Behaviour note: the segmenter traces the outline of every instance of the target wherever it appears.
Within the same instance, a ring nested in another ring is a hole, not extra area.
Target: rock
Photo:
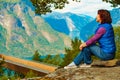
[[[94,61],[92,64],[92,66],[96,66],[107,67],[112,67],[118,65],[119,65],[120,61],[120,60],[116,59],[112,59],[114,60],[102,61]]]
[[[103,62],[99,61],[95,61],[92,65],[94,64],[95,66],[95,63],[99,63],[99,65],[103,65],[104,63],[104,66],[100,67],[102,66],[98,66],[94,67],[94,66],[90,68],[80,68],[80,67],[72,69],[67,69],[67,70],[62,68],[57,70],[56,71],[45,76],[39,79],[40,80],[120,80],[120,65],[117,64],[120,63],[119,60],[114,59],[116,60],[104,61],[106,62],[102,61]]]
[[[112,67],[108,68],[83,68],[69,69],[68,70],[60,69],[53,73],[51,73],[40,79],[38,80],[120,80],[120,75],[119,77],[120,71],[120,67]]]

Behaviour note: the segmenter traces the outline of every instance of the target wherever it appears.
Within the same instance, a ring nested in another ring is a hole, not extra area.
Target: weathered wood
[[[40,75],[44,75],[49,73],[55,71],[57,67],[45,64],[31,61],[21,59],[10,56],[5,56],[7,55],[0,54],[0,57],[1,59],[4,58],[5,64],[3,66],[12,70],[14,70],[21,73],[25,74],[29,71],[31,70],[36,73]]]
[[[13,70],[19,73],[21,73],[25,75],[29,72],[31,71],[38,76],[45,76],[47,74],[36,70],[34,70],[30,69],[30,68],[17,65],[6,62],[2,65],[2,66],[11,70]]]

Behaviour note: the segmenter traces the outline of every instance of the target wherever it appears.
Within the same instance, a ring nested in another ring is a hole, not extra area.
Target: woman
[[[112,22],[111,15],[110,17],[110,12],[108,10],[100,9],[102,10],[98,10],[98,15],[97,13],[96,21],[100,23],[97,28],[93,37],[88,40],[84,43],[81,44],[80,47],[81,52],[76,56],[78,57],[75,57],[75,58],[72,63],[71,63],[67,66],[64,67],[64,69],[72,68],[76,68],[77,66],[84,67],[91,67],[91,65],[90,65],[92,62],[91,56],[93,55],[101,59],[102,60],[109,60],[114,59],[115,55],[116,47],[114,37],[114,32],[111,24]],[[84,62],[85,63],[81,65],[80,64],[82,63],[80,62]],[[98,43],[98,45],[97,45],[94,43]]]

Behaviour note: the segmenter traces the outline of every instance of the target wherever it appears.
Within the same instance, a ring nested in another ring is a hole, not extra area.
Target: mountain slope
[[[85,41],[93,35],[96,28],[98,24],[95,19],[92,18],[92,17],[85,15],[81,15],[83,14],[79,15],[71,13],[61,13],[53,12],[53,13],[43,16],[43,17],[47,23],[48,22],[51,26],[52,28],[60,32],[62,32],[68,35],[72,38],[77,37],[84,41]],[[119,17],[120,13],[120,8],[115,8],[117,9],[114,9],[110,11],[112,17],[113,23],[112,21],[113,26],[115,26],[120,25],[120,15]]]
[[[71,13],[67,12],[69,13],[63,13],[53,12],[53,13],[43,16],[42,16],[45,20],[47,22],[51,25],[51,27],[57,31],[64,33],[68,35],[72,38],[77,37],[79,37],[80,31],[82,28],[84,26],[93,20],[93,18],[89,16],[85,15],[79,15]]]
[[[95,19],[89,23],[80,30],[80,40],[81,38],[84,42],[85,41],[91,37],[94,33],[96,28],[97,28],[98,24]],[[114,9],[110,11],[112,19],[112,23],[113,27],[116,26],[120,25],[120,15],[119,17],[120,13],[120,8],[115,8],[117,9]]]
[[[55,54],[64,53],[64,48],[68,46],[70,46],[70,38],[65,35],[54,30],[44,21],[44,19],[39,16],[35,15],[34,11],[32,9],[28,4],[26,6],[26,2],[22,0],[14,0],[11,2],[8,0],[7,0],[0,1],[0,6],[2,6],[0,9],[0,45],[1,43],[0,49],[0,53],[1,53],[18,57],[23,58],[28,56],[32,56],[35,51],[38,50],[41,55],[51,54]],[[30,3],[29,1],[28,3]]]
[[[120,25],[120,8],[116,8],[110,11],[112,18],[113,22],[112,20],[113,25]]]

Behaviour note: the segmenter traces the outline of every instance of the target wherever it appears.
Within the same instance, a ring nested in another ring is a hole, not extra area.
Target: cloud
[[[81,2],[77,2],[70,0],[69,1],[70,3],[66,5],[65,4],[65,8],[60,10],[59,11],[58,9],[54,11],[65,13],[63,12],[70,12],[78,14],[84,14],[89,15],[93,17],[96,17],[97,11],[99,9],[106,9],[110,10],[114,8],[111,7],[111,4],[104,2],[101,1],[103,0],[81,0]]]

